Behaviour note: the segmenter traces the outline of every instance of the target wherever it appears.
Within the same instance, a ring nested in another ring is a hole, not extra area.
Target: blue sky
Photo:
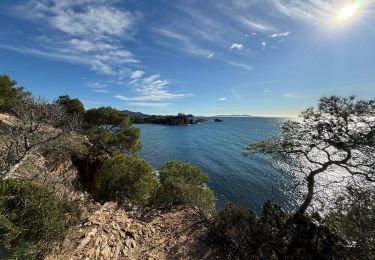
[[[153,114],[175,114],[180,112],[198,115],[233,114],[245,114],[269,116],[291,116],[308,107],[315,105],[321,96],[335,94],[344,96],[353,94],[361,98],[375,98],[375,10],[373,1],[273,0],[211,0],[199,1],[143,0],[1,0],[0,5],[0,73],[6,73],[35,94],[52,100],[60,95],[65,94],[80,98],[87,108],[110,105],[119,109],[126,109]],[[355,14],[347,19],[339,19],[338,15],[344,7],[357,5]]]

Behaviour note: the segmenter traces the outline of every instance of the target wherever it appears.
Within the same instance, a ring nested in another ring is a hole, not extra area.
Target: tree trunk
[[[315,178],[314,180],[315,175],[311,174],[307,177],[308,187],[308,191],[304,201],[297,211],[296,214],[304,215],[305,214],[307,209],[310,205],[312,201],[314,193]]]
[[[22,164],[33,154],[36,149],[36,147],[32,147],[34,148],[29,149],[18,161],[7,170],[3,173],[3,179],[7,179],[12,178],[12,177]]]
[[[322,167],[311,172],[306,179],[307,180],[308,190],[307,194],[304,200],[304,201],[297,211],[295,215],[304,215],[311,204],[313,198],[315,185],[315,176],[327,170],[328,167],[332,164],[334,164],[331,162],[330,162],[323,164]]]

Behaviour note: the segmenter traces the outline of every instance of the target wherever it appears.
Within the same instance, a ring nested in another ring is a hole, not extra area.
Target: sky
[[[195,115],[242,114],[261,116],[293,116],[307,108],[316,105],[320,97],[333,94],[342,96],[355,95],[361,99],[375,98],[375,1],[359,0],[355,1],[289,0],[85,0],[0,0],[0,74],[7,74],[27,89],[50,100],[66,94],[81,99],[86,108],[107,106],[152,114],[167,114],[190,113]]]

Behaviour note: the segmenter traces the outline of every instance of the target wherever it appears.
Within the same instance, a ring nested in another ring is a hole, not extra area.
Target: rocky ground
[[[92,214],[87,214],[83,222],[71,227],[68,232],[67,236],[62,247],[58,249],[56,253],[51,255],[46,259],[201,259],[208,258],[212,251],[205,252],[207,242],[203,239],[206,231],[202,225],[193,225],[195,217],[193,213],[186,209],[175,209],[168,211],[153,210],[152,215],[148,216],[148,219],[141,220],[130,216],[115,203],[107,203],[99,206]]]

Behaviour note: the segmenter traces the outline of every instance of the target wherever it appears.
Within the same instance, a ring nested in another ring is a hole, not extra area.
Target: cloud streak
[[[131,74],[130,78],[133,79],[137,79],[142,77],[145,73],[146,72],[139,70],[135,70],[137,71],[133,71]]]
[[[129,106],[130,107],[145,108],[162,109],[166,109],[172,104],[168,103],[164,103],[146,102],[129,102],[125,104]]]
[[[287,94],[283,94],[282,97],[290,99],[304,99],[305,97],[306,96],[302,96],[294,93],[285,93]]]
[[[288,32],[278,33],[277,33],[270,35],[270,38],[275,38],[286,37],[290,34],[289,30]]]
[[[128,39],[133,32],[135,26],[140,19],[139,15],[120,8],[116,8],[111,5],[112,1],[94,0],[89,1],[79,0],[74,1],[70,0],[54,0],[50,1],[44,0],[31,0],[24,4],[17,6],[14,11],[17,15],[22,14],[26,16],[22,17],[47,26],[49,29],[59,33],[51,33],[45,36],[31,46],[16,46],[13,50],[39,56],[77,63],[82,63],[90,65],[91,69],[100,73],[108,75],[121,75],[128,72],[127,66],[140,63],[136,56],[124,47],[123,41]]]
[[[230,49],[234,49],[241,50],[245,47],[244,46],[242,43],[233,43],[230,48]]]
[[[147,77],[143,77],[143,73],[138,73],[137,77],[132,79],[129,83],[132,88],[138,95],[132,97],[121,95],[115,95],[114,97],[120,100],[125,101],[131,101],[132,106],[148,106],[144,104],[146,104],[150,107],[158,108],[162,107],[166,107],[171,103],[162,103],[168,101],[172,101],[178,99],[192,96],[192,93],[176,93],[168,91],[168,87],[170,84],[168,80],[162,79],[159,74],[155,74]]]
[[[282,14],[293,19],[320,24],[325,23],[330,20],[333,14],[335,9],[332,1],[316,0],[272,0],[272,2],[277,11]]]

